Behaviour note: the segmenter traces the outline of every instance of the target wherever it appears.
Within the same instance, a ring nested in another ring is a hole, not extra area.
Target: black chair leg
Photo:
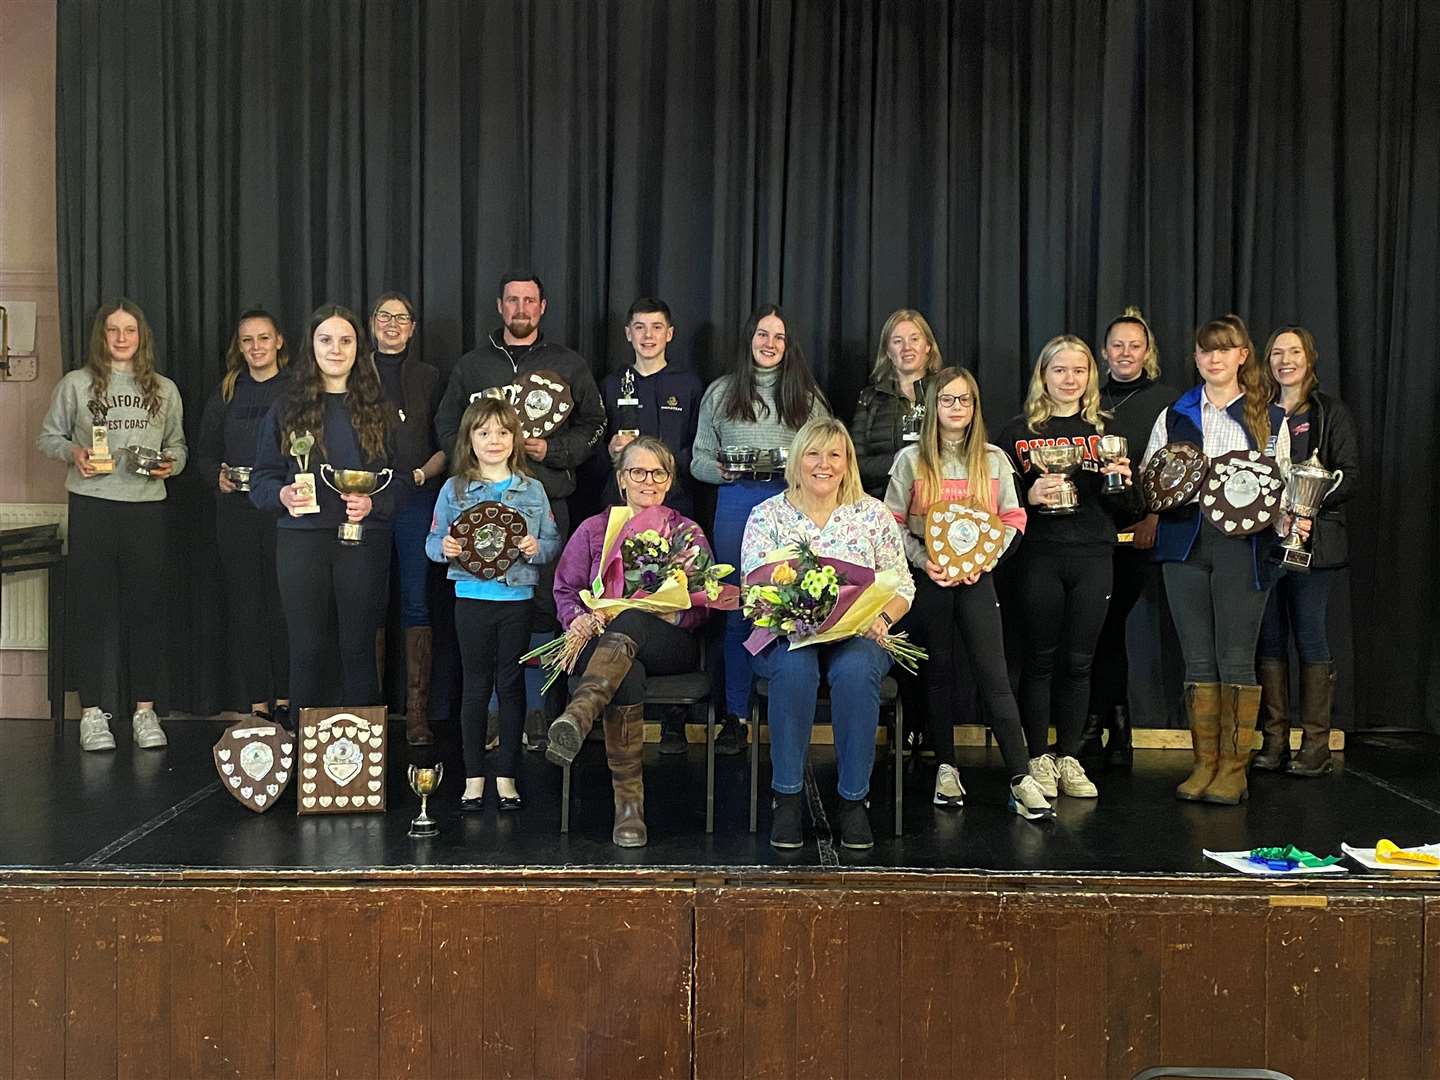
[[[894,774],[894,834],[898,837],[902,835],[903,825],[902,749],[905,736],[903,716],[903,705],[898,694],[894,704],[894,728],[895,736],[893,746]]]
[[[716,713],[713,697],[707,702],[706,745],[706,830],[707,834],[713,833],[714,829]]]
[[[560,834],[568,834],[569,826],[571,791],[571,766],[567,765],[562,767],[562,788]]]
[[[752,834],[757,831],[757,811],[758,803],[759,705],[758,694],[751,705],[750,742],[750,786],[749,829]]]

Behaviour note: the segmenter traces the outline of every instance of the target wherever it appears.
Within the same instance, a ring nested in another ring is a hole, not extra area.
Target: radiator
[[[38,570],[3,576],[0,580],[0,649],[15,650],[46,650],[48,645],[48,572]],[[15,528],[59,522],[62,538],[66,534],[67,504],[21,504],[0,504],[0,528]]]

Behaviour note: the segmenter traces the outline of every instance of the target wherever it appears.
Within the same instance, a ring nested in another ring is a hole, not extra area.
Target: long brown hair
[[[1313,336],[1306,328],[1296,325],[1287,325],[1279,328],[1272,333],[1265,347],[1261,367],[1270,400],[1280,403],[1281,387],[1274,377],[1269,359],[1280,336],[1287,333],[1294,334],[1299,340],[1307,365],[1295,411],[1304,412],[1309,408],[1311,396],[1320,386],[1316,367],[1318,359],[1318,349]]]
[[[474,431],[491,420],[497,420],[512,436],[512,450],[507,464],[512,474],[528,474],[529,470],[526,461],[523,432],[516,410],[503,398],[485,396],[476,399],[469,404],[462,417],[451,457],[454,494],[458,501],[469,481],[479,478],[479,462],[470,437]]]
[[[102,302],[96,313],[87,349],[86,368],[92,379],[91,402],[102,403],[108,395],[108,384],[111,372],[111,358],[105,329],[108,318],[117,311],[123,311],[135,318],[138,328],[138,345],[133,362],[133,374],[140,388],[143,406],[153,417],[158,413],[160,406],[160,383],[156,374],[153,335],[143,311],[135,302],[122,296]]]
[[[759,410],[766,408],[758,392],[754,371],[755,365],[752,354],[752,342],[760,321],[769,315],[778,318],[786,328],[786,347],[779,364],[779,375],[774,394],[780,422],[789,428],[798,429],[807,422],[816,399],[828,410],[828,402],[815,380],[797,338],[791,335],[789,320],[777,305],[763,303],[753,311],[744,329],[742,342],[730,375],[729,385],[720,405],[720,412],[727,419],[734,421],[757,422]]]
[[[1064,351],[1077,351],[1087,359],[1089,370],[1087,385],[1081,400],[1080,416],[1099,433],[1103,434],[1104,418],[1108,415],[1101,409],[1098,366],[1091,350],[1082,339],[1073,335],[1060,335],[1051,339],[1042,349],[1037,359],[1024,406],[1027,425],[1031,432],[1039,435],[1042,426],[1053,416],[1053,400],[1049,394],[1044,381],[1045,372],[1058,354]]]
[[[323,454],[328,454],[323,440],[324,384],[314,353],[314,335],[319,326],[328,319],[338,317],[349,323],[355,336],[356,358],[348,376],[345,398],[361,449],[369,461],[379,461],[386,457],[389,423],[378,373],[374,364],[368,361],[363,324],[353,312],[341,305],[327,304],[319,307],[311,315],[301,349],[297,374],[292,377],[278,427],[278,437],[282,451],[288,452],[288,443],[291,433],[311,432]]]
[[[277,351],[277,369],[282,370],[289,364],[288,343],[280,329],[276,318],[264,308],[251,308],[241,313],[237,320],[235,330],[226,355],[226,373],[221,382],[221,394],[224,401],[228,402],[232,399],[239,374],[247,365],[240,343],[240,326],[246,321],[252,319],[263,319],[269,321],[276,337],[280,339],[280,345]]]
[[[1257,354],[1247,326],[1239,315],[1228,313],[1204,324],[1196,331],[1196,348],[1208,352],[1229,348],[1242,348],[1246,350],[1246,356],[1238,372],[1238,381],[1245,398],[1243,410],[1244,424],[1257,448],[1263,450],[1268,443],[1271,434],[1269,414],[1270,395],[1263,371],[1266,365]]]
[[[988,455],[988,434],[983,418],[978,384],[973,374],[965,367],[953,366],[942,369],[929,380],[925,396],[925,411],[918,443],[916,485],[923,505],[927,507],[940,498],[943,484],[943,454],[942,437],[938,417],[938,398],[944,387],[957,380],[963,380],[973,400],[972,418],[962,440],[961,457],[967,473],[968,501],[978,508],[993,513],[995,509]]]

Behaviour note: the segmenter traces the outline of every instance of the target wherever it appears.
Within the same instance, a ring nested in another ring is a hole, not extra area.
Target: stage
[[[931,806],[932,762],[908,763],[904,835],[893,833],[884,747],[873,792],[874,851],[854,854],[831,842],[822,809],[834,801],[830,748],[815,747],[806,848],[782,854],[767,845],[767,811],[749,834],[747,759],[718,760],[715,834],[704,833],[704,747],[674,758],[646,749],[648,848],[625,852],[609,845],[610,791],[600,746],[587,746],[576,765],[570,834],[558,834],[560,772],[533,752],[523,755],[521,813],[459,816],[459,747],[441,743],[447,774],[432,808],[444,831],[426,842],[405,836],[418,804],[404,781],[403,731],[393,723],[389,814],[296,818],[292,792],[264,816],[246,811],[220,789],[209,755],[220,721],[171,719],[166,752],[132,752],[128,729],[114,754],[82,754],[71,723],[61,745],[43,720],[0,723],[0,1077],[103,1076],[781,1076],[1128,1077],[1155,1064],[1267,1066],[1297,1077],[1440,1077],[1440,881],[1414,873],[1279,881],[1228,874],[1200,851],[1291,843],[1322,853],[1388,836],[1402,845],[1440,840],[1440,771],[1433,737],[1353,734],[1335,775],[1320,782],[1253,776],[1251,802],[1237,809],[1178,803],[1171,791],[1188,770],[1188,752],[1140,749],[1133,771],[1096,771],[1099,801],[1060,800],[1055,822],[1036,826],[1007,811],[998,752],[961,749],[968,804],[960,813]]]

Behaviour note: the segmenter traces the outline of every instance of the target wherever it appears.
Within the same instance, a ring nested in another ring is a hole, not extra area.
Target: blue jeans
[[[752,659],[755,673],[768,680],[768,715],[772,764],[772,789],[778,794],[793,794],[802,791],[805,756],[809,746],[822,671],[829,686],[833,732],[839,774],[838,793],[847,800],[862,800],[868,793],[875,755],[875,736],[878,725],[881,682],[891,667],[891,655],[868,638],[860,637],[791,650],[788,640],[780,638]]]
[[[735,566],[737,571],[728,580],[739,584],[743,577],[740,555],[745,526],[752,509],[762,501],[785,490],[784,480],[765,481],[742,479],[719,487],[717,498],[713,542],[713,548],[717,561]],[[748,717],[752,674],[750,655],[742,645],[753,629],[740,610],[726,612],[724,637],[725,715]]]
[[[433,517],[436,493],[406,487],[404,494],[397,493],[396,509],[392,524],[393,540],[398,566],[398,587],[400,606],[400,624],[403,629],[431,626],[427,594],[427,584],[432,564],[425,553],[424,546]]]
[[[1297,653],[1302,664],[1325,664],[1332,660],[1327,633],[1328,600],[1333,570],[1318,569],[1306,574],[1282,573],[1271,591],[1261,627],[1257,656],[1267,659],[1282,659],[1288,656],[1289,637],[1293,630]]]

